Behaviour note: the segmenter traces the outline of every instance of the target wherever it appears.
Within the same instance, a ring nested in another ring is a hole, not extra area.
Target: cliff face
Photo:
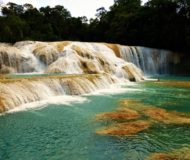
[[[180,75],[190,75],[190,56],[189,54],[177,53],[173,53],[172,57],[171,58],[170,64],[169,65],[169,69],[171,74]]]

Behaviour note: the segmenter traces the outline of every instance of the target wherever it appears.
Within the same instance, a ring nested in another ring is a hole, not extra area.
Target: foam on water
[[[107,45],[102,43],[74,42],[64,43],[66,42],[38,42],[26,41],[17,43],[13,46],[7,45],[0,46],[0,55],[2,60],[0,62],[0,71],[12,71],[16,72],[15,77],[12,78],[23,77],[34,77],[45,73],[43,76],[48,78],[39,78],[20,80],[23,82],[13,81],[7,83],[2,82],[0,86],[0,111],[2,112],[18,108],[23,105],[33,102],[46,100],[53,96],[72,95],[78,95],[91,94],[95,95],[118,94],[133,90],[133,88],[125,86],[125,82],[129,85],[128,81],[135,81],[150,80],[145,78],[142,70],[146,73],[157,73],[161,71],[167,71],[170,54],[170,52],[144,48],[142,47],[134,47],[117,45],[119,54],[116,54],[116,51]],[[69,77],[67,79],[49,78],[49,74],[53,75],[58,73],[65,74],[75,74],[80,75],[74,79]],[[104,76],[93,78],[92,79],[91,74],[105,74]],[[84,74],[90,75],[88,78],[80,78]]]
[[[128,87],[128,86],[132,86],[136,85],[136,84],[129,82],[125,83],[119,83],[111,85],[110,86],[109,88],[103,89],[98,90],[89,94],[85,94],[88,95],[101,95],[106,96],[119,94],[136,91],[141,91],[141,89],[129,88]]]
[[[8,113],[13,113],[17,112],[30,110],[33,109],[41,109],[46,107],[51,104],[58,105],[63,105],[70,106],[77,103],[84,103],[89,101],[86,97],[78,96],[69,96],[65,95],[63,96],[51,97],[50,96],[48,100],[44,100],[31,103],[29,103],[19,106],[8,111],[3,114]]]
[[[86,94],[83,94],[79,96],[71,95],[53,96],[48,97],[48,99],[38,101],[24,104],[18,106],[13,108],[11,107],[10,107],[11,109],[0,115],[4,115],[4,114],[17,112],[30,110],[33,109],[41,109],[46,107],[50,104],[54,104],[58,105],[60,104],[69,106],[73,104],[80,103],[85,103],[89,101],[88,96],[100,96],[98,95],[104,96],[108,96],[125,93],[129,92],[142,91],[141,89],[131,88],[126,88],[129,86],[133,86],[137,84],[130,82],[126,82],[128,83],[118,83],[107,86],[107,88],[101,87],[104,89],[98,89]]]

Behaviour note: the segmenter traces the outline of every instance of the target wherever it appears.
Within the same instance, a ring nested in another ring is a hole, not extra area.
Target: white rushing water
[[[153,49],[144,47],[125,46],[121,46],[120,49],[121,57],[128,62],[130,62],[134,63],[137,67],[142,69],[145,74],[151,74],[149,75],[156,74],[169,74],[169,66],[171,54],[171,52],[164,50]]]
[[[24,41],[22,42],[18,42],[13,46],[2,44],[0,44],[0,72],[17,72],[21,73],[25,72],[58,73],[72,74],[91,73],[100,73],[104,72],[114,74],[120,77],[127,78],[127,75],[123,69],[127,65],[131,66],[130,63],[134,64],[136,68],[135,70],[141,69],[144,73],[149,74],[154,74],[169,73],[169,64],[171,60],[171,52],[163,50],[153,49],[142,47],[129,46],[115,45],[118,49],[120,53],[120,57],[117,56],[115,51],[107,45],[102,43],[68,42],[48,42],[50,43],[42,42]]]
[[[54,97],[71,95],[74,96],[78,95],[82,95],[95,92],[99,90],[111,88],[110,87],[112,84],[117,83],[117,79],[114,79],[108,75],[89,75],[91,76],[59,77],[54,77],[34,78],[19,80],[15,80],[8,82],[4,83],[0,83],[0,107],[1,111],[5,111],[12,110],[19,106],[21,106],[28,103],[39,101],[50,100],[50,98]]]
[[[19,110],[17,107],[24,109],[25,108],[25,104],[38,102],[45,104],[47,99],[51,102],[52,97],[66,96],[71,95],[98,94],[103,94],[110,93],[110,91],[117,93],[125,92],[127,90],[120,87],[113,87],[113,84],[121,83],[131,81],[140,81],[146,79],[144,76],[143,71],[147,74],[168,73],[168,66],[170,59],[170,52],[142,47],[132,47],[113,44],[95,43],[73,42],[41,42],[25,41],[23,42],[18,42],[13,46],[6,44],[0,44],[0,73],[20,73],[35,74],[44,73],[49,74],[53,73],[74,74],[78,74],[78,76],[72,77],[53,77],[24,79],[0,82],[0,111],[2,112],[12,110]],[[83,74],[88,74],[93,75],[86,77],[80,75]],[[63,99],[63,102],[68,102]]]
[[[0,99],[3,101],[0,101],[3,106],[6,113],[11,113],[20,111],[24,111],[30,109],[38,109],[46,107],[49,104],[58,104],[71,105],[77,103],[83,103],[88,101],[88,98],[82,96],[95,95],[109,95],[118,94],[126,92],[130,90],[121,86],[122,83],[118,83],[117,79],[113,79],[107,75],[96,76],[88,78],[83,77],[79,78],[78,77],[68,78],[48,78],[38,79],[32,80],[32,79],[10,83],[4,84],[0,84],[0,91],[1,89]]]
[[[79,103],[83,103],[88,102],[88,99],[84,97],[80,96],[73,96],[63,95],[65,96],[49,97],[48,100],[43,100],[30,103],[28,103],[21,105],[18,107],[13,108],[7,111],[6,113],[12,113],[17,112],[24,111],[32,109],[37,109],[35,110],[41,109],[46,107],[50,104],[57,105],[64,105],[71,106],[73,104]]]

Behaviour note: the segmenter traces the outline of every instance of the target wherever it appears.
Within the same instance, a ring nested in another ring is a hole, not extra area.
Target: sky
[[[1,3],[5,4],[11,1],[12,2],[18,4],[23,4],[27,3],[31,4],[35,7],[39,8],[43,6],[49,6],[53,7],[56,5],[61,5],[65,7],[66,9],[70,11],[72,16],[76,17],[81,16],[85,16],[88,18],[94,18],[96,13],[96,9],[97,9],[103,6],[107,11],[112,4],[113,6],[114,0],[0,0]],[[141,1],[145,2],[148,0],[143,0]]]

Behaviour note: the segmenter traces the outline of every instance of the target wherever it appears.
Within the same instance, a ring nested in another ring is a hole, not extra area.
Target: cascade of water
[[[0,44],[0,73],[18,72],[17,71],[19,70],[19,66],[23,59],[20,53],[20,49],[19,51],[17,48],[4,44]]]
[[[72,77],[57,77],[35,78],[24,79],[19,82],[18,80],[5,82],[0,82],[0,112],[8,110],[27,103],[38,101],[45,100],[51,97],[63,95],[79,95],[93,92],[100,89],[109,88],[110,84],[118,82],[135,81],[139,81],[144,80],[144,78],[142,70],[147,74],[167,73],[168,71],[170,52],[162,50],[151,49],[143,47],[133,47],[99,43],[66,42],[38,42],[26,41],[24,42],[18,42],[13,46],[2,44],[0,44],[0,73],[11,72],[22,73],[24,72],[53,73],[78,74],[78,76]],[[87,77],[80,74],[91,74]],[[93,75],[95,73],[102,76]]]
[[[34,51],[35,43],[30,41],[26,41],[25,43],[23,42],[19,42],[14,45],[15,46],[19,49],[21,53],[23,58],[24,58],[23,62],[20,64],[20,68],[19,72],[25,72],[23,73],[30,72],[38,72],[42,73],[45,69],[45,65],[32,53],[33,49]]]
[[[26,45],[22,48],[12,46],[8,45],[0,45],[0,73],[7,73],[14,72],[18,73],[35,72],[39,72],[44,70],[44,68],[39,61],[31,52],[31,45],[33,44],[30,44]]]
[[[25,49],[22,49],[22,52],[25,54],[23,54],[26,60],[26,61],[23,62],[21,66],[21,67],[24,73],[25,72],[31,72],[32,69],[34,73],[35,72],[43,73],[43,72],[45,69],[45,65],[42,63],[41,63],[39,59],[33,55],[30,51],[30,47],[26,46],[28,47],[25,47]]]
[[[1,112],[9,110],[21,105],[28,103],[47,99],[50,97],[64,95],[80,95],[90,93],[100,89],[107,88],[109,88],[110,84],[112,84],[116,82],[116,80],[112,78],[108,75],[104,74],[105,75],[96,75],[68,77],[60,77],[38,78],[34,78],[19,80],[5,82],[1,82],[0,85],[0,110]]]
[[[134,63],[137,67],[141,68],[146,74],[165,74],[169,73],[169,63],[171,52],[164,50],[152,49],[144,47],[123,46],[120,46],[120,52],[121,56],[125,61]]]
[[[117,75],[120,77],[123,75],[126,79],[126,75],[122,69],[122,66],[128,64],[124,61],[130,62],[134,64],[139,68],[143,70],[147,74],[156,74],[169,73],[169,61],[171,57],[171,52],[163,50],[152,49],[143,47],[124,46],[118,45],[98,43],[66,42],[48,42],[50,43],[42,42],[25,41],[23,42],[18,42],[13,46],[2,44],[0,46],[0,64],[1,72],[8,70],[7,72],[45,72],[49,73],[62,72],[71,74],[74,73],[78,74],[85,73],[97,73],[104,72]],[[121,60],[124,59],[125,61]]]
[[[88,43],[76,42],[72,42],[70,45],[66,46],[62,56],[50,65],[48,67],[46,71],[48,73],[54,73],[61,72],[67,74],[71,74],[76,73],[74,74],[91,73],[108,73],[124,79],[132,79],[136,81],[138,81],[144,79],[143,77],[143,73],[138,71],[139,69],[136,67],[131,68],[126,66],[131,66],[131,64],[126,62],[122,59],[117,57],[114,52],[114,51],[107,47],[106,45],[98,43]],[[127,72],[130,72],[130,77],[132,77],[133,78],[129,78],[129,73]],[[138,72],[140,74],[135,74]],[[128,68],[127,70],[124,68]]]

